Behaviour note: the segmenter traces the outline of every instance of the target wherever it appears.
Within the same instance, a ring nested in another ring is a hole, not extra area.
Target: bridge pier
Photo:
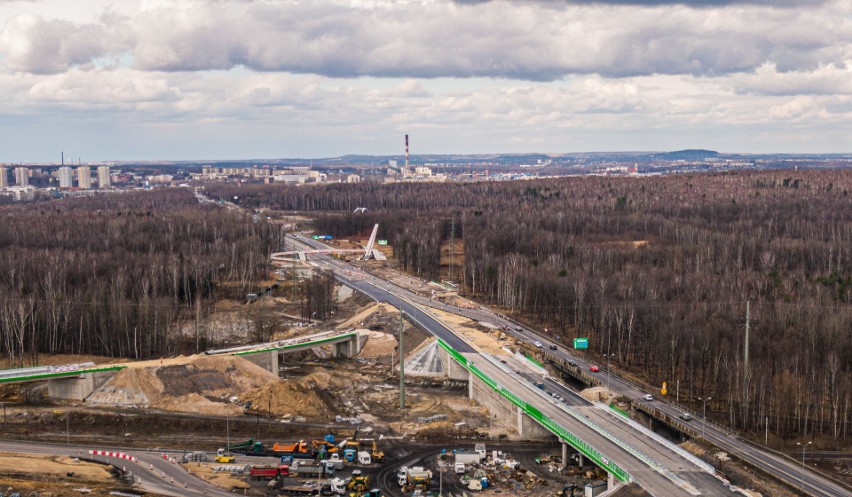
[[[336,343],[334,346],[334,353],[335,357],[339,357],[352,358],[360,352],[362,346],[360,333],[356,333],[351,339],[344,342]]]
[[[444,365],[448,380],[455,380],[464,381],[469,379],[469,371],[452,359],[447,351],[439,347],[440,361]]]
[[[489,414],[497,423],[501,423],[504,427],[516,430],[519,435],[527,439],[543,440],[552,438],[552,434],[512,403],[482,381],[472,373],[468,372],[468,392],[470,400],[474,400],[489,410]],[[451,360],[451,364],[456,362]]]
[[[251,362],[273,373],[273,374],[278,375],[280,371],[279,350],[270,350],[272,351],[243,355],[242,357]]]

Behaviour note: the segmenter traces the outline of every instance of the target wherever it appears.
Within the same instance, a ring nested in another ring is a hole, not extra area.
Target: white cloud
[[[324,2],[301,0],[208,0],[120,2],[117,6],[86,0],[85,15],[57,1],[0,3],[0,136],[21,136],[12,145],[37,150],[40,141],[22,136],[22,122],[43,130],[67,120],[96,123],[114,134],[132,125],[167,145],[157,151],[192,154],[181,138],[225,152],[228,139],[244,148],[243,157],[277,153],[274,145],[283,141],[299,155],[387,151],[389,137],[408,130],[419,135],[420,151],[453,152],[707,147],[728,150],[766,149],[767,129],[777,135],[776,150],[813,145],[840,151],[847,147],[843,133],[852,121],[852,1],[840,0],[778,9],[747,2],[717,2],[731,5],[691,8],[673,1],[667,6],[619,5],[644,2],[495,1],[470,5],[438,0],[359,0]],[[328,150],[330,135],[342,143]]]

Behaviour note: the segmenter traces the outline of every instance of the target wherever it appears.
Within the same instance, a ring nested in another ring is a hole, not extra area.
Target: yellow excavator
[[[384,453],[378,450],[377,444],[375,438],[372,442],[372,454],[371,452],[372,461],[376,463],[383,463]]]

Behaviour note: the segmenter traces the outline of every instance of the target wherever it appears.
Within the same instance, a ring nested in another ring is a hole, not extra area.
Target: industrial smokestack
[[[64,151],[61,151],[61,165],[64,166]]]
[[[409,138],[407,134],[405,136],[405,164],[406,170],[409,166]]]

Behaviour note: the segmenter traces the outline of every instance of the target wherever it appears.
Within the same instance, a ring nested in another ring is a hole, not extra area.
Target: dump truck
[[[320,491],[320,495],[324,495],[328,496],[335,495],[346,495],[346,487],[347,481],[343,479],[339,478],[335,478],[322,485]]]
[[[350,480],[346,486],[347,490],[362,491],[369,489],[369,478],[367,475],[363,475],[360,470],[354,470]]]
[[[293,444],[281,444],[275,443],[271,449],[272,453],[277,457],[291,455],[295,458],[308,458],[313,459],[316,455],[316,453],[305,441],[301,440]]]
[[[226,449],[228,453],[244,454],[254,456],[264,456],[268,455],[263,443],[259,441],[254,441],[254,439],[250,439],[246,441],[234,444],[228,445]]]
[[[289,477],[289,467],[286,465],[280,465],[276,467],[268,466],[252,467],[249,472],[250,479],[259,480],[263,479],[268,480],[275,479],[281,477]]]
[[[308,478],[315,478],[333,475],[336,470],[334,463],[327,461],[311,462],[307,462],[304,460],[294,462],[294,463],[290,468],[290,474],[296,476]]]

